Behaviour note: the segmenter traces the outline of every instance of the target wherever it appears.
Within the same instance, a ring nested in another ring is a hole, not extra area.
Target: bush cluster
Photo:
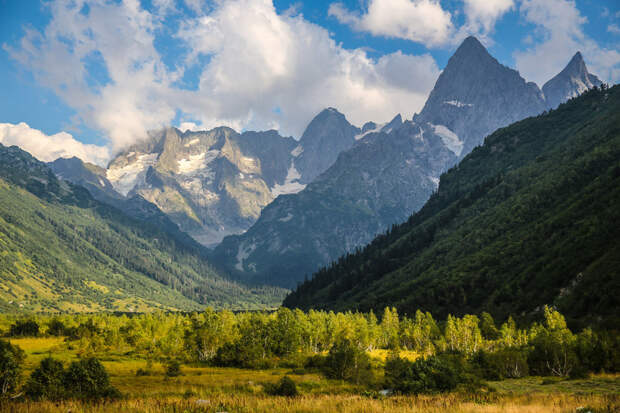
[[[25,394],[29,397],[36,400],[58,400],[70,398],[79,399],[117,398],[121,395],[115,388],[110,385],[108,373],[97,358],[90,358],[72,362],[66,369],[61,362],[55,359],[48,357],[41,362],[37,369],[33,371],[24,388]]]

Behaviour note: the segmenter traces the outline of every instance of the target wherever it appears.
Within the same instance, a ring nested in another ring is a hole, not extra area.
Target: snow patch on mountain
[[[303,151],[303,149],[302,145],[299,145],[291,151],[291,155],[294,157],[298,157]]]
[[[458,136],[448,128],[443,125],[436,125],[430,124],[436,134],[441,137],[444,144],[448,149],[452,151],[455,155],[460,156],[463,149],[464,142],[460,140]]]
[[[198,138],[196,138],[184,144],[185,147],[189,147],[196,144],[200,142],[200,139]]]
[[[287,194],[293,194],[299,192],[307,186],[298,182],[301,177],[301,175],[295,167],[294,161],[292,161],[287,173],[284,184],[281,185],[276,183],[272,189],[271,188],[271,192],[274,198],[280,195]]]
[[[241,243],[238,248],[238,251],[236,257],[237,261],[235,265],[235,268],[240,271],[244,271],[243,263],[256,248],[256,244],[253,243],[247,246],[243,243]]]
[[[179,159],[177,162],[177,168],[179,173],[184,174],[189,174],[197,170],[202,168],[204,164],[205,154],[204,152],[199,154],[191,155],[187,158]]]
[[[111,182],[115,190],[125,196],[135,187],[138,180],[143,179],[145,171],[156,163],[158,154],[142,154],[138,155],[134,152],[127,154],[127,158],[135,158],[135,160],[131,161],[126,165],[122,167],[112,167],[106,171],[106,178]]]
[[[380,132],[383,127],[387,125],[386,123],[378,125],[377,126],[377,127],[371,130],[368,130],[365,132],[355,135],[355,137],[354,137],[356,141],[362,139],[369,134],[374,133]],[[392,130],[384,132],[388,133]]]
[[[289,212],[288,212],[286,216],[282,218],[278,219],[278,221],[282,222],[286,222],[290,221],[293,217],[293,214]]]
[[[455,106],[459,108],[465,107],[469,107],[473,106],[473,104],[463,103],[457,100],[452,100],[448,101],[444,101],[443,103],[449,105]]]

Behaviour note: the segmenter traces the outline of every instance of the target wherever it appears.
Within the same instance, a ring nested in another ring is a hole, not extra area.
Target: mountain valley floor
[[[429,395],[383,397],[379,392],[369,392],[347,382],[326,379],[317,374],[292,374],[292,369],[280,368],[261,370],[192,366],[182,366],[182,377],[166,378],[164,366],[157,362],[151,366],[152,374],[147,376],[136,376],[136,370],[149,368],[147,359],[109,353],[102,361],[110,375],[111,383],[125,395],[121,400],[104,402],[68,401],[59,402],[45,401],[29,401],[0,404],[0,411],[17,413],[86,412],[148,412],[318,412],[325,413],[370,412],[394,413],[401,412],[432,412],[436,413],[495,412],[555,413],[616,412],[620,409],[620,374],[598,374],[586,379],[570,380],[551,380],[540,376],[489,382],[491,391],[478,393],[457,392]],[[64,342],[62,338],[41,338],[11,339],[11,342],[26,350],[26,371],[30,373],[49,353],[65,361],[77,359],[77,351],[62,349]],[[287,374],[296,382],[303,395],[292,398],[265,394],[264,388],[280,379]]]

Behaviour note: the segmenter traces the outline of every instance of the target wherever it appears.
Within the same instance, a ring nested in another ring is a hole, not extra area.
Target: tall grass
[[[253,395],[237,395],[231,394],[205,399],[199,399],[192,397],[186,399],[173,397],[132,399],[103,403],[91,404],[72,401],[60,403],[46,402],[26,402],[6,404],[0,407],[0,411],[15,413],[87,412],[97,413],[142,412],[146,413],[165,412],[175,413],[210,412],[260,412],[279,413],[302,412],[339,413],[423,413],[468,413],[472,412],[495,413],[558,413],[579,412],[578,408],[585,407],[582,411],[590,411],[594,413],[610,413],[619,411],[620,407],[618,396],[554,394],[542,394],[511,396],[502,396],[498,400],[486,401],[482,399],[475,401],[468,400],[468,396],[450,394],[446,395],[407,397],[393,397],[378,399],[352,395],[332,395],[304,396],[293,398]]]

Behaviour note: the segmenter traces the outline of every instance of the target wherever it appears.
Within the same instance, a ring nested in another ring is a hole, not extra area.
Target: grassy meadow
[[[586,379],[570,380],[536,377],[489,382],[489,390],[473,393],[456,392],[433,395],[403,396],[387,396],[344,381],[326,379],[323,375],[300,370],[281,368],[258,370],[183,365],[181,377],[165,377],[164,366],[157,362],[149,363],[146,359],[125,354],[108,352],[97,355],[110,375],[111,384],[123,393],[121,400],[96,402],[65,401],[61,402],[14,400],[0,405],[0,412],[54,412],[232,412],[395,412],[489,412],[541,413],[554,412],[620,412],[620,374],[593,375]],[[25,350],[24,375],[28,375],[48,355],[67,363],[78,358],[77,351],[61,337],[39,337],[35,338],[11,338],[10,342]],[[296,382],[301,395],[293,398],[267,395],[265,386],[277,381],[287,374]],[[374,363],[383,364],[386,355],[384,350],[370,352]],[[401,357],[415,359],[416,353],[403,351]],[[148,370],[149,375],[136,376],[138,369]]]

